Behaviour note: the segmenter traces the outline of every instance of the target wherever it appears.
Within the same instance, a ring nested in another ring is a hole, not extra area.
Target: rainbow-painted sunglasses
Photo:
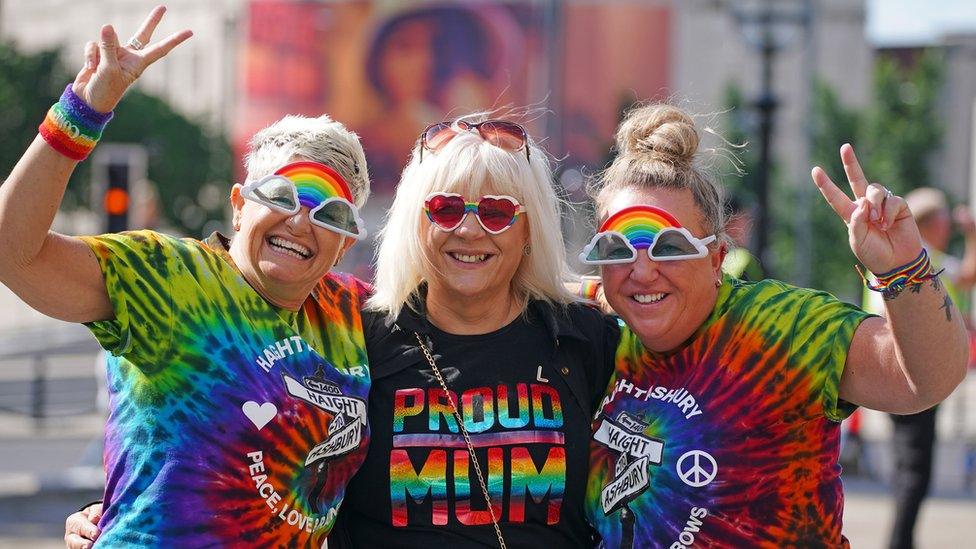
[[[353,203],[351,193],[343,177],[330,167],[317,162],[300,161],[285,165],[273,174],[255,181],[247,182],[240,191],[243,197],[279,212],[294,215],[303,207],[309,208],[309,219],[312,224],[358,240],[364,239],[367,233],[357,207]]]
[[[717,240],[714,234],[701,239],[695,237],[665,210],[650,205],[634,205],[619,211],[609,217],[579,255],[580,261],[585,264],[598,265],[621,264],[637,261],[637,250],[646,249],[650,259],[657,261],[670,261],[700,258],[708,254],[707,245]]]

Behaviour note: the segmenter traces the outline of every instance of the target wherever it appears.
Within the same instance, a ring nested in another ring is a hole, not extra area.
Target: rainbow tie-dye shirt
[[[117,318],[88,325],[103,347],[114,355],[108,362],[110,411],[105,438],[106,491],[99,545],[175,547],[233,546],[266,547],[320,546],[334,523],[349,478],[360,466],[367,446],[366,401],[370,383],[359,310],[365,288],[354,278],[330,274],[321,280],[298,313],[274,308],[249,286],[234,266],[218,234],[203,242],[143,231],[83,238],[97,256]]]
[[[602,536],[606,547],[846,547],[841,531],[843,498],[838,461],[839,423],[853,408],[838,399],[839,382],[854,331],[867,314],[822,292],[795,288],[775,281],[748,283],[725,277],[714,312],[686,345],[664,355],[646,350],[633,332],[624,329],[617,351],[615,372],[593,426],[590,471],[587,489],[587,516]]]

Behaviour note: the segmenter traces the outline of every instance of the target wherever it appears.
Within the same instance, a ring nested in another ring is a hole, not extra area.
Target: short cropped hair
[[[271,174],[297,157],[324,164],[336,170],[347,181],[356,207],[363,207],[370,192],[369,175],[364,152],[358,136],[340,123],[325,115],[314,118],[297,115],[288,115],[256,133],[249,143],[250,151],[244,159],[248,180],[254,180]]]
[[[572,278],[566,259],[560,221],[560,200],[554,189],[550,164],[546,152],[529,140],[530,160],[526,161],[525,152],[505,150],[486,141],[475,131],[457,130],[458,134],[436,151],[424,150],[422,163],[419,141],[402,176],[384,228],[379,232],[374,294],[367,304],[368,308],[385,312],[391,321],[398,316],[404,305],[420,311],[422,297],[420,291],[422,284],[434,274],[422,235],[428,221],[424,214],[424,201],[431,192],[449,192],[461,194],[470,202],[484,195],[508,195],[516,198],[525,210],[524,219],[528,226],[530,253],[522,259],[512,282],[515,297],[525,306],[530,299],[567,304],[575,299],[563,284]],[[472,122],[484,116],[473,115],[462,119]]]

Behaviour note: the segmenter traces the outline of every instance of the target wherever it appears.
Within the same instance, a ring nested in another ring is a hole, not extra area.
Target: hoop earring
[[[526,244],[523,249],[523,253],[525,256],[529,256],[530,255],[532,250],[530,245]]]

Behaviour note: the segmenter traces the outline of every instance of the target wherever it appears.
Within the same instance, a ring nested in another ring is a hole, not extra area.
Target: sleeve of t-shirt
[[[825,417],[835,421],[841,421],[852,413],[857,407],[839,399],[839,387],[848,352],[856,329],[869,314],[852,305],[840,301],[828,293],[809,290],[793,290],[807,294],[799,306],[791,340],[791,364],[807,369],[814,380],[813,391],[817,392]]]
[[[363,309],[367,300],[374,294],[374,288],[372,284],[362,280],[357,277],[352,277],[352,283],[355,287],[359,301],[358,305],[360,309]]]
[[[171,345],[174,319],[171,285],[181,269],[175,257],[177,240],[151,231],[137,231],[80,238],[94,251],[104,277],[106,289],[115,313],[114,319],[86,324],[103,348],[114,355],[145,359],[162,360]]]

